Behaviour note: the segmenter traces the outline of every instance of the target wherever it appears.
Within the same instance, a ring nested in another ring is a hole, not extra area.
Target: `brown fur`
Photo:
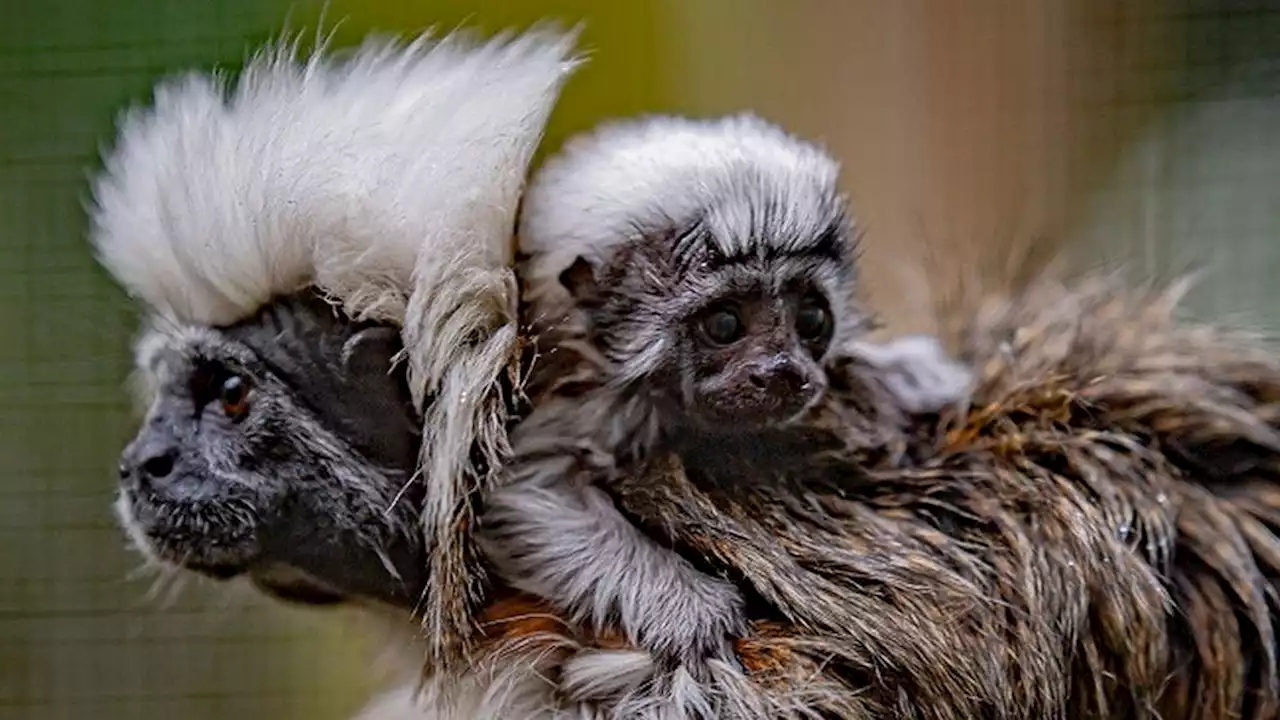
[[[1048,280],[970,316],[959,332],[961,355],[980,369],[981,382],[967,414],[922,422],[902,436],[877,435],[875,394],[848,376],[815,422],[838,443],[824,471],[786,485],[762,483],[747,493],[709,481],[671,455],[660,456],[647,472],[616,489],[619,505],[707,567],[732,572],[752,594],[753,634],[737,645],[755,689],[785,706],[800,698],[814,715],[847,718],[1052,718],[1056,717],[1273,718],[1280,712],[1275,626],[1280,556],[1280,361],[1258,340],[1175,320],[1179,289],[1127,291],[1113,278],[1094,276],[1066,287]]]

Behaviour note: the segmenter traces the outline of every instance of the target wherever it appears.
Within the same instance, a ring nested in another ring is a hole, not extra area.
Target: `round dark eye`
[[[221,384],[219,397],[224,413],[229,417],[236,419],[243,417],[249,409],[249,385],[247,380],[239,375],[230,375]]]
[[[742,337],[744,333],[744,327],[736,312],[726,308],[721,308],[706,314],[701,321],[701,329],[708,339],[717,344],[724,345],[731,343]]]
[[[795,325],[798,334],[804,341],[820,341],[829,333],[831,321],[830,313],[822,305],[812,302],[808,302],[799,309],[796,316]]]

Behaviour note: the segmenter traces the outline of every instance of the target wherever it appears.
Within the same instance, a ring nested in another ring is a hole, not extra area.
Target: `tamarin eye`
[[[248,399],[249,391],[249,384],[241,375],[230,375],[222,383],[219,397],[224,413],[232,419],[241,419],[247,414],[249,407]]]
[[[728,308],[719,308],[704,315],[701,321],[701,328],[703,333],[711,342],[721,345],[727,345],[739,339],[743,336],[745,328],[736,312]]]
[[[803,340],[812,342],[823,340],[830,330],[831,319],[830,314],[822,305],[812,301],[808,301],[798,311],[795,320],[796,331]]]

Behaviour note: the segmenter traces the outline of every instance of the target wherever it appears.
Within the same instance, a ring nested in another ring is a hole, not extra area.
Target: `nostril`
[[[142,469],[149,477],[158,479],[166,477],[172,472],[174,464],[173,454],[169,453],[165,453],[151,458],[144,462]]]
[[[768,379],[763,373],[751,373],[748,377],[748,381],[753,388],[760,389],[766,389],[769,384]]]

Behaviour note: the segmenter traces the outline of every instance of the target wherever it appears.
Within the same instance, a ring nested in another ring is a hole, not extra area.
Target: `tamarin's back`
[[[1056,717],[1270,718],[1278,712],[1275,578],[1280,576],[1280,431],[1280,361],[1257,339],[1174,320],[1179,290],[1136,288],[1097,274],[1063,284],[1043,274],[1020,290],[985,293],[989,302],[957,303],[937,317],[954,331],[955,349],[980,372],[980,384],[967,414],[920,422],[911,439],[919,452],[902,467],[875,457],[846,457],[844,477],[796,496],[779,487],[776,504],[735,505],[732,495],[692,482],[676,456],[663,456],[651,467],[665,482],[631,482],[616,494],[620,507],[641,520],[648,516],[684,553],[734,577],[750,591],[753,634],[737,644],[746,681],[724,677],[722,717],[815,717],[879,718]],[[524,630],[515,616],[495,619],[491,649],[559,652],[562,688],[588,702],[573,711],[604,712],[600,675],[638,658],[615,640]],[[506,607],[527,618],[529,604],[508,599]],[[614,649],[581,656],[577,643]]]

